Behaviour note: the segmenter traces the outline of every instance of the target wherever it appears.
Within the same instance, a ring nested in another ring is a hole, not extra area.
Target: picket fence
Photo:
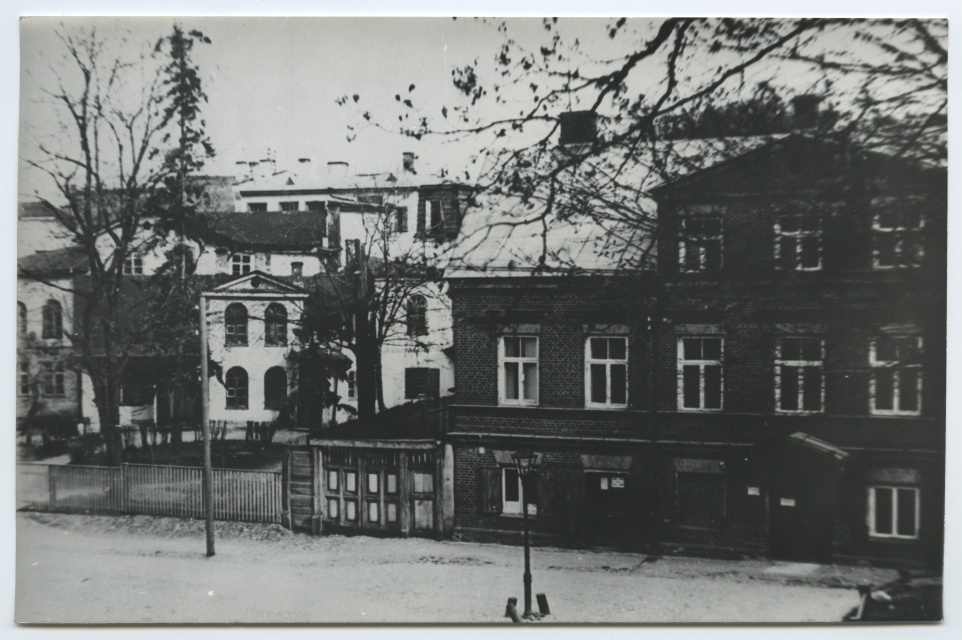
[[[204,518],[201,468],[190,467],[126,464],[117,467],[98,467],[17,463],[17,509],[100,515],[135,514],[195,518]],[[283,502],[281,472],[213,469],[214,518],[218,520],[282,524]]]

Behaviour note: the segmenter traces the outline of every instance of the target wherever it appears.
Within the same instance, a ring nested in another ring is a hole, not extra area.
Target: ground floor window
[[[43,395],[47,397],[65,397],[65,389],[64,366],[62,362],[53,362],[47,361],[43,363]]]
[[[726,510],[726,485],[721,461],[715,460],[687,459],[675,459],[675,508],[677,523],[684,526],[720,528],[724,521]]]
[[[874,537],[912,539],[918,538],[919,522],[919,489],[912,487],[878,486],[870,486],[869,491],[869,534]]]

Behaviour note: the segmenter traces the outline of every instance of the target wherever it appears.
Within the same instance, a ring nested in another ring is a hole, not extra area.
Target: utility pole
[[[209,392],[207,319],[207,297],[201,292],[199,307],[202,392],[202,426],[204,456],[203,481],[203,500],[204,504],[207,557],[215,556],[213,521],[213,493],[211,447]]]
[[[371,283],[369,282],[367,257],[363,252],[360,240],[350,240],[355,263],[346,265],[353,269],[354,313],[356,356],[358,407],[358,420],[363,425],[372,424],[374,419],[376,398],[375,360],[373,353],[373,345],[374,337],[370,322]]]

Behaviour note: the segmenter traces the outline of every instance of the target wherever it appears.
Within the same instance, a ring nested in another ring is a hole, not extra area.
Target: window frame
[[[823,337],[814,335],[782,335],[777,337],[775,348],[775,413],[812,415],[824,413],[826,388],[825,379],[825,341]],[[808,340],[818,340],[820,359],[816,361],[801,359],[791,360],[783,357],[783,340],[793,340],[791,339]],[[797,409],[782,409],[782,368],[786,366],[798,368],[797,378]],[[805,388],[805,380],[804,369],[818,366],[820,372],[819,381],[819,408],[815,410],[804,408]]]
[[[65,367],[62,361],[45,360],[41,362],[41,375],[42,393],[43,397],[56,398],[61,398],[66,397],[65,388]]]
[[[540,360],[540,339],[538,335],[524,334],[506,334],[499,336],[498,344],[498,383],[499,405],[504,406],[540,406],[540,385],[541,381]],[[506,356],[505,343],[506,339],[535,339],[535,357],[526,356],[510,357]],[[518,399],[507,399],[506,386],[505,365],[509,362],[518,363]],[[524,398],[525,377],[524,372],[524,364],[534,363],[537,373],[537,386],[535,390],[536,395],[533,400]]]
[[[872,370],[870,378],[869,391],[869,407],[871,415],[884,416],[918,416],[922,415],[923,399],[923,380],[924,370],[921,360],[924,348],[924,341],[922,335],[886,335],[874,337],[870,342],[869,353],[869,363]],[[899,360],[877,360],[879,341],[884,338],[899,340],[907,340],[911,339],[916,341],[916,349],[919,356],[919,362],[901,364],[901,353]],[[917,372],[916,379],[916,388],[917,408],[913,410],[901,410],[900,405],[901,372],[910,368]],[[878,409],[876,405],[877,399],[877,371],[888,370],[893,371],[893,382],[892,409]]]
[[[123,264],[123,275],[143,275],[143,258],[139,253],[131,252],[125,258]]]
[[[501,515],[511,517],[522,517],[525,502],[524,483],[521,476],[518,472],[516,467],[511,465],[500,465],[501,501]],[[518,501],[507,501],[507,489],[508,485],[507,474],[509,471],[517,475]],[[537,489],[538,477],[534,476],[530,481],[533,485],[535,489],[533,499],[527,503],[529,517],[537,517],[538,513],[538,496]],[[511,506],[509,510],[509,503]]]
[[[296,200],[291,201],[279,201],[279,210],[282,212],[296,212],[300,211],[300,202]]]
[[[250,315],[245,304],[238,302],[233,302],[228,304],[224,311],[224,343],[226,347],[245,347],[249,345],[249,325]],[[243,337],[240,339],[241,334],[237,329],[241,327],[240,316],[231,317],[231,313],[238,313],[242,308],[243,312]],[[236,312],[231,312],[232,308]]]
[[[919,211],[918,218],[918,226],[910,227],[903,224],[897,224],[893,226],[883,226],[881,218],[885,212],[878,212],[873,215],[872,224],[873,245],[872,252],[872,269],[881,271],[916,268],[920,266],[925,256],[923,240],[923,231],[925,227],[925,216]],[[894,253],[898,261],[896,264],[880,264],[881,251],[879,246],[881,238],[895,237]],[[915,262],[911,264],[905,261],[907,237],[915,240],[916,255],[914,256]],[[899,216],[900,223],[905,220],[904,216]]]
[[[57,301],[51,298],[46,301],[42,309],[42,331],[41,338],[47,340],[59,340],[63,338],[63,306]]]
[[[822,217],[818,212],[795,212],[797,213],[781,214],[777,216],[774,225],[775,242],[774,247],[774,265],[776,271],[791,272],[815,272],[823,270],[824,256],[824,227]],[[802,261],[802,242],[803,238],[813,238],[817,241],[818,261],[817,267],[804,267]],[[782,247],[782,238],[792,237],[796,239],[795,248],[795,268],[785,268],[784,263],[785,258],[781,255]],[[790,217],[801,219],[809,216],[816,221],[817,230],[804,230],[799,223],[796,231],[787,231],[783,229],[784,224],[783,220]]]
[[[629,405],[629,366],[630,348],[628,337],[623,335],[589,335],[585,341],[585,408],[606,409],[626,409]],[[591,342],[596,339],[613,340],[623,340],[625,357],[621,359],[610,358],[610,342],[607,349],[609,357],[602,359],[597,359],[592,356]],[[604,365],[606,382],[606,401],[602,403],[592,401],[592,384],[591,365]],[[612,393],[611,366],[620,364],[625,366],[625,378],[624,403],[612,403]]]
[[[724,267],[724,220],[722,214],[688,214],[681,218],[678,242],[679,270],[681,273],[702,274],[713,274],[720,273]],[[708,220],[717,220],[719,227],[717,234],[707,234],[703,233],[689,235],[688,225],[693,220],[703,221]],[[718,243],[718,262],[717,269],[708,269],[708,252],[706,246],[709,241]],[[699,254],[698,263],[698,268],[689,268],[687,261],[689,251],[697,249]]]
[[[264,341],[265,346],[276,347],[286,347],[288,344],[288,316],[286,307],[282,304],[277,302],[272,302],[266,307],[264,315],[264,322],[265,326]]]
[[[693,412],[716,413],[724,410],[724,397],[725,381],[724,366],[725,338],[721,335],[701,335],[684,335],[678,336],[677,345],[677,406],[679,412]],[[703,340],[708,339],[719,339],[719,359],[713,360],[704,358],[689,360],[685,358],[684,347],[684,341],[691,339]],[[684,402],[684,366],[699,366],[699,407],[685,407]],[[705,366],[719,366],[719,407],[705,408],[706,377],[705,372]]]
[[[253,258],[252,254],[246,254],[236,253],[231,256],[231,275],[236,276],[240,276],[248,274],[252,271]]]
[[[418,337],[428,335],[427,311],[428,307],[427,298],[421,294],[415,293],[408,297],[405,307],[406,315],[405,314],[406,334],[410,337]]]
[[[867,520],[869,537],[877,539],[913,540],[919,539],[921,525],[920,518],[921,492],[920,487],[894,484],[873,484],[868,486],[868,505]],[[914,535],[909,535],[898,534],[899,504],[899,491],[911,491],[915,494],[914,523]],[[876,531],[877,489],[887,489],[892,491],[892,503],[891,510],[892,514],[891,533],[881,533]]]
[[[250,376],[243,367],[236,366],[229,369],[224,376],[225,398],[225,410],[249,410],[249,396]],[[240,388],[235,385],[232,389],[231,374],[237,371],[242,372],[244,381],[243,392],[243,403],[240,402],[238,394]]]
[[[439,236],[444,234],[445,230],[445,219],[443,205],[443,198],[436,197],[426,199],[425,212],[425,231],[428,236]],[[435,204],[437,208],[438,218],[436,224],[434,221]]]
[[[268,202],[248,202],[248,212],[253,213],[266,213],[268,210]]]

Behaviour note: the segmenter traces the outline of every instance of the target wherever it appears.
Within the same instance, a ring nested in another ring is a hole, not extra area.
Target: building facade
[[[645,549],[688,548],[710,553],[760,554],[800,561],[859,558],[937,565],[941,562],[944,505],[945,363],[945,174],[877,156],[855,157],[805,135],[790,135],[653,189],[657,207],[657,268],[564,276],[501,273],[483,278],[464,270],[450,274],[458,387],[449,436],[455,453],[455,536],[518,541],[524,497],[511,455],[524,448],[542,454],[538,482],[528,488],[535,538],[564,544]]]

